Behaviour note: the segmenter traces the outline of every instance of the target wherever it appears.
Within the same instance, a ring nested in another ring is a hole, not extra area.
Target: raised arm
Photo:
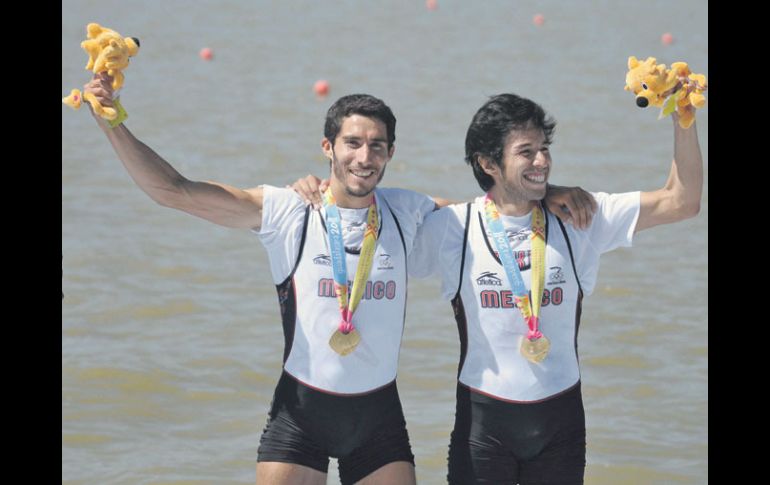
[[[244,190],[221,183],[192,181],[187,179],[149,147],[136,138],[123,124],[112,129],[101,117],[94,115],[96,121],[107,137],[128,172],[138,186],[160,205],[180,210],[226,227],[259,229],[261,223],[263,200],[263,192],[261,187]],[[92,92],[103,106],[112,106],[112,95],[111,78],[105,74],[97,74],[85,87],[85,92]]]
[[[668,179],[664,187],[655,191],[641,193],[641,202],[640,213],[635,230],[637,232],[657,225],[677,222],[697,215],[699,211],[703,184],[703,163],[695,123],[687,129],[680,128],[676,113],[672,113],[672,120],[674,127],[674,157]]]

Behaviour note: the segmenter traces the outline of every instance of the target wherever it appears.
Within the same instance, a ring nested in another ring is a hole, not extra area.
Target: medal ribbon
[[[532,210],[531,245],[531,293],[533,297],[531,301],[518,266],[515,260],[497,208],[488,192],[485,199],[485,217],[502,264],[513,292],[516,304],[529,328],[527,338],[533,341],[544,336],[538,329],[540,309],[544,287],[545,261],[545,222],[544,213],[538,204]]]
[[[333,273],[335,291],[342,317],[339,327],[340,332],[347,335],[355,328],[352,322],[353,315],[363,295],[373,262],[377,238],[378,217],[376,200],[373,194],[367,217],[367,225],[364,236],[355,277],[351,288],[348,284],[344,242],[342,234],[342,224],[338,209],[330,187],[324,192],[323,203],[326,211],[327,229]]]

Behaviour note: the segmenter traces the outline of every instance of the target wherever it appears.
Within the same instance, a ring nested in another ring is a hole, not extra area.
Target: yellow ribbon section
[[[375,203],[373,202],[369,207],[367,219],[367,227],[365,232],[356,273],[351,291],[349,307],[348,311],[351,318],[361,299],[364,293],[364,289],[373,263],[373,257],[375,252],[377,237],[378,217]]]
[[[539,318],[540,309],[543,295],[545,274],[545,251],[546,247],[545,234],[545,222],[544,213],[538,204],[533,208],[532,215],[531,256],[531,285],[530,290],[533,297],[532,306],[532,315]]]

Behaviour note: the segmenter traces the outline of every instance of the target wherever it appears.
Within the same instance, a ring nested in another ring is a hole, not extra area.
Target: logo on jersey
[[[549,268],[551,271],[549,274],[548,285],[558,284],[562,284],[567,282],[564,279],[564,275],[561,267],[558,266],[554,266]]]
[[[506,229],[506,234],[510,242],[514,243],[519,242],[526,241],[530,236],[531,231],[528,229],[524,229],[516,231]]]
[[[388,270],[393,269],[393,265],[389,254],[382,253],[384,254],[381,254],[378,260],[378,265],[377,269],[380,270]]]
[[[495,272],[485,271],[476,279],[476,283],[480,286],[502,286],[502,282]]]
[[[350,233],[359,232],[364,232],[366,229],[366,221],[362,221],[358,222],[354,221],[348,223],[344,228],[345,231]]]
[[[329,255],[321,254],[320,254],[313,258],[313,263],[317,265],[331,266],[331,260]]]

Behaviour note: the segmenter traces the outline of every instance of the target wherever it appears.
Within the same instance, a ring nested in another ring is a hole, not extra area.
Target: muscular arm
[[[149,147],[136,138],[123,124],[111,129],[99,116],[94,116],[128,172],[138,186],[158,204],[183,211],[223,226],[237,228],[259,228],[261,223],[263,200],[263,192],[261,187],[244,190],[221,183],[193,181],[187,179]],[[112,92],[107,75],[98,75],[86,85],[86,90],[94,93],[102,104],[108,106],[112,106]]]
[[[696,124],[687,129],[680,128],[675,112],[671,117],[674,125],[674,157],[668,179],[664,187],[655,191],[641,193],[641,204],[639,217],[635,230],[637,232],[657,225],[677,222],[697,215],[700,209],[703,181],[703,163],[697,136]]]

